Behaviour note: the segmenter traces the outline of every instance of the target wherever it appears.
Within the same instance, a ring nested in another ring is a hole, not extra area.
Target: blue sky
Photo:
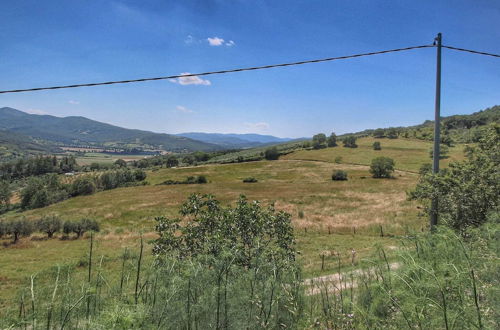
[[[0,5],[0,90],[125,79],[224,69],[343,55],[432,43],[437,32],[443,32],[444,44],[496,53],[500,53],[500,1],[486,0],[464,1],[459,0],[447,1],[306,0],[300,1],[225,0],[59,1],[3,1]],[[63,116],[78,115],[125,127],[172,133],[197,131],[210,132],[260,133],[291,137],[309,136],[317,132],[342,133],[371,128],[416,124],[433,117],[435,74],[435,49],[422,49],[407,52],[325,63],[200,78],[192,81],[162,81],[99,87],[0,95],[0,106],[9,106],[25,111]],[[470,113],[500,103],[500,59],[443,50],[443,87],[442,114]]]

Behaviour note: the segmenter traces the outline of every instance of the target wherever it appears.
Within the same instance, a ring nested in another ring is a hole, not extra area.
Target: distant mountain
[[[247,148],[288,142],[295,140],[290,138],[281,138],[269,135],[251,134],[233,134],[211,133],[192,132],[190,133],[182,133],[177,135],[221,146],[225,148]]]
[[[34,138],[66,144],[79,145],[92,144],[96,145],[103,144],[120,146],[129,144],[135,146],[146,146],[150,148],[156,148],[168,151],[209,151],[222,149],[217,145],[195,140],[185,137],[147,131],[132,129],[128,129],[96,121],[81,116],[59,117],[47,115],[38,115],[30,114],[11,108],[5,107],[0,109],[0,130],[8,131],[25,135]]]

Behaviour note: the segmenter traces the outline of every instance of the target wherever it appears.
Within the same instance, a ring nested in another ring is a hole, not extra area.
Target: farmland
[[[419,231],[426,226],[427,220],[419,216],[418,204],[407,200],[406,192],[415,185],[418,175],[414,173],[421,165],[429,161],[430,142],[382,139],[382,150],[375,155],[386,155],[395,159],[397,169],[393,179],[375,179],[370,176],[368,164],[374,151],[370,149],[372,142],[371,138],[359,139],[359,147],[355,149],[338,147],[319,150],[302,150],[286,155],[279,160],[229,164],[210,164],[201,166],[180,168],[164,168],[149,170],[147,180],[150,185],[114,189],[87,196],[80,196],[43,208],[22,212],[28,219],[35,219],[45,214],[55,213],[66,219],[74,219],[86,216],[96,219],[101,223],[101,232],[96,236],[97,246],[96,253],[111,260],[109,265],[119,267],[112,260],[120,255],[125,247],[136,248],[140,231],[149,237],[154,237],[154,217],[161,215],[176,217],[180,205],[192,193],[213,193],[223,204],[231,204],[242,194],[253,200],[259,200],[264,205],[275,203],[275,207],[291,214],[297,237],[299,255],[306,277],[331,272],[335,253],[341,253],[344,267],[349,267],[352,251],[356,250],[356,258],[368,257],[377,245],[392,247],[397,244],[397,237],[411,230]],[[85,255],[88,244],[86,240],[32,239],[23,239],[18,245],[2,247],[0,259],[3,297],[2,305],[6,306],[9,299],[13,299],[17,288],[31,274],[51,268],[55,264],[76,264]],[[205,175],[209,182],[202,185],[157,185],[167,180],[182,180],[189,176]],[[341,169],[348,173],[348,181],[331,181],[332,171]],[[461,159],[461,147],[451,148],[450,159]],[[321,271],[321,253],[329,255],[326,259],[326,267]],[[243,179],[251,176],[257,179],[257,183],[242,183]],[[13,212],[3,215],[7,219],[21,216]],[[340,164],[333,161],[339,156],[343,157]],[[14,260],[26,260],[21,265]]]

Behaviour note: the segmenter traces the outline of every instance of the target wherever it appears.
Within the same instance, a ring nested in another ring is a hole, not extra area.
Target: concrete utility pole
[[[434,135],[433,158],[433,173],[436,174],[439,172],[440,141],[440,114],[441,92],[441,61],[442,39],[442,34],[438,33],[437,37],[435,39],[435,43],[437,46],[437,54],[436,77],[436,83],[435,106],[435,112]],[[437,198],[433,198],[431,206],[430,225],[431,231],[438,222],[438,202]]]

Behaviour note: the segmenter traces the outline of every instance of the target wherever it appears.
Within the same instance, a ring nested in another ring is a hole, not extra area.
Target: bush
[[[169,168],[176,167],[180,164],[179,163],[178,159],[174,156],[169,156],[166,161],[166,166]]]
[[[280,154],[277,148],[276,147],[272,147],[265,150],[264,156],[266,160],[276,160],[279,158]]]
[[[62,227],[62,220],[56,215],[46,215],[48,216],[44,216],[35,222],[35,226],[36,230],[41,232],[46,233],[48,238],[52,238],[54,233],[56,233],[60,231]]]
[[[342,163],[342,158],[341,156],[337,156],[336,158],[335,156],[334,162],[338,164]]]
[[[343,181],[348,180],[347,173],[347,172],[340,170],[336,170],[332,175],[332,180],[335,181]]]
[[[246,177],[248,178],[244,178],[243,181],[245,183],[254,183],[259,181],[256,178],[252,177]]]
[[[337,145],[337,139],[336,134],[332,132],[330,136],[328,137],[327,142],[328,147],[336,147]]]
[[[124,168],[122,167],[127,167],[127,165],[126,161],[122,159],[119,159],[115,161],[114,163],[117,167]]]
[[[201,184],[206,184],[208,181],[206,177],[207,176],[201,175],[197,177],[196,183]]]
[[[28,236],[32,234],[34,230],[33,223],[25,218],[23,216],[23,218],[11,220],[6,222],[5,227],[5,233],[11,235],[13,239],[13,243],[16,243],[20,237],[24,236]]]
[[[0,206],[3,205],[8,205],[10,204],[10,200],[12,196],[12,194],[9,183],[5,180],[0,180]]]
[[[343,146],[349,148],[356,148],[359,146],[356,143],[356,137],[354,136],[348,136],[343,139]]]
[[[393,159],[386,157],[378,157],[374,159],[373,158],[370,168],[370,172],[374,178],[390,178],[394,170],[395,163]]]
[[[96,190],[96,186],[94,182],[94,179],[92,178],[87,175],[83,176],[77,177],[71,186],[71,196],[88,195],[93,194]]]
[[[373,150],[379,150],[383,149],[381,147],[381,143],[377,141],[373,143]]]

